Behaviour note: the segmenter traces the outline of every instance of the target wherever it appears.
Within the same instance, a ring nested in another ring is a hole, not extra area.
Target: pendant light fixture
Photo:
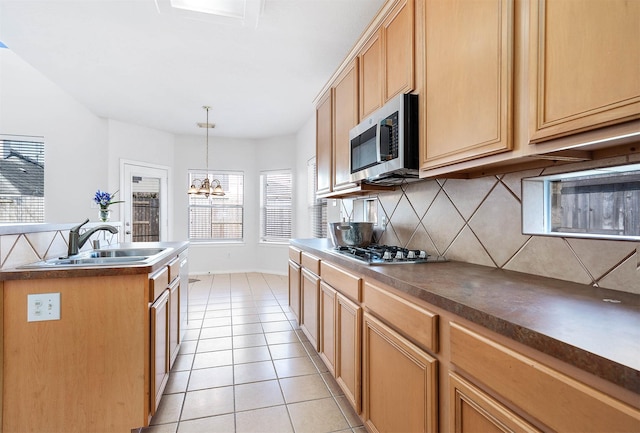
[[[209,123],[209,114],[210,106],[202,106],[206,111],[206,123],[198,123],[198,126],[202,128],[206,128],[206,177],[202,180],[198,179],[194,179],[188,190],[188,195],[203,196],[207,198],[211,196],[224,196],[225,193],[218,179],[209,180],[209,129],[215,128],[215,124]]]

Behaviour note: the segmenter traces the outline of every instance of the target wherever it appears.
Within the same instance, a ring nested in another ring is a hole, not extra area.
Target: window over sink
[[[44,172],[45,168],[44,151],[44,138],[14,135],[0,135],[0,223],[44,223]]]
[[[597,238],[640,241],[640,163],[622,166],[601,168],[570,173],[558,174],[522,179],[523,233],[530,234],[571,237]]]

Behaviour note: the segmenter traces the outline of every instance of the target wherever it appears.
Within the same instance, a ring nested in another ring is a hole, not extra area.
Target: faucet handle
[[[71,232],[75,232],[77,233],[82,226],[89,222],[89,218],[87,218],[84,222],[74,227],[69,231]]]

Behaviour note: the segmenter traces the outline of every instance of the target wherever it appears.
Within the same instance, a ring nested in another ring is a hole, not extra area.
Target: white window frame
[[[244,172],[238,171],[216,170],[207,172],[206,170],[188,169],[188,176],[189,186],[195,178],[201,180],[207,176],[213,182],[214,178],[220,181],[225,192],[225,196],[189,196],[188,203],[188,219],[187,236],[190,242],[197,243],[244,243]],[[210,236],[193,236],[193,225],[198,216],[196,212],[208,212],[211,219]],[[239,234],[235,236],[214,236],[214,224],[223,229],[225,225],[240,227]],[[240,221],[222,222],[214,221],[216,211],[224,213],[226,210],[240,214]]]
[[[0,223],[45,223],[45,148],[44,137],[12,135],[0,134]]]
[[[260,226],[259,243],[279,244],[288,243],[293,231],[293,173],[289,168],[284,170],[268,170],[260,172]],[[288,175],[288,192],[286,184],[283,190],[278,191],[279,196],[271,195],[270,199],[267,199],[267,191],[266,187],[270,177],[272,182],[279,179],[282,180]],[[269,234],[280,229],[283,235],[277,235]],[[275,224],[271,227],[268,226],[270,222]],[[286,223],[288,216],[288,225]]]

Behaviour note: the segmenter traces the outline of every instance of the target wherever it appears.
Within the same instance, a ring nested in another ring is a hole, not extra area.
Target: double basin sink
[[[115,266],[145,264],[153,261],[171,248],[126,248],[116,249],[94,250],[81,253],[70,257],[50,259],[26,265],[20,267],[33,269],[42,268],[69,267],[80,267],[84,266],[88,267],[99,266]]]

